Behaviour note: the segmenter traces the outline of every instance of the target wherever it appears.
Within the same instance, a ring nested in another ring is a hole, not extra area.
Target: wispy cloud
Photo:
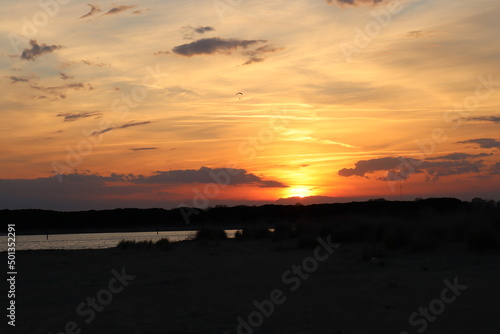
[[[24,49],[20,57],[21,59],[34,61],[35,59],[44,54],[51,53],[55,50],[61,49],[64,47],[60,45],[47,45],[43,43],[39,44],[38,44],[36,40],[30,40],[31,49]]]
[[[480,146],[478,147],[485,148],[500,148],[500,142],[495,139],[491,138],[481,138],[477,139],[473,139],[464,141],[457,142],[463,144],[476,144]]]
[[[121,129],[130,127],[144,125],[152,123],[152,121],[144,121],[142,122],[133,122],[127,123],[118,127],[117,128],[117,129]]]
[[[11,83],[24,82],[29,82],[29,79],[25,78],[18,77],[16,76],[7,76],[5,77],[11,80]]]
[[[270,44],[269,44],[257,48],[253,50],[245,51],[242,53],[250,57],[249,58],[243,65],[248,65],[257,62],[261,62],[265,60],[265,58],[261,55],[268,53],[273,53],[283,49],[284,48],[277,48]]]
[[[88,13],[81,16],[80,19],[84,18],[89,17],[97,13],[103,11],[96,5],[90,4],[86,4],[91,7],[90,11]]]
[[[63,80],[73,79],[73,76],[70,76],[62,72],[60,72],[60,78]]]
[[[159,148],[157,147],[140,147],[136,148],[130,148],[131,151],[140,151],[151,150],[155,150]]]
[[[483,122],[487,122],[500,123],[500,116],[484,116],[480,117],[476,117],[468,118],[471,120]]]
[[[191,57],[195,55],[222,53],[227,54],[231,54],[231,52],[239,48],[245,49],[249,47],[258,43],[263,43],[267,40],[251,40],[229,39],[224,39],[217,37],[211,38],[205,38],[186,44],[175,46],[172,50],[173,52],[182,56]]]
[[[95,111],[91,112],[87,112],[71,113],[60,113],[55,116],[60,117],[64,117],[64,122],[69,122],[91,117],[99,118],[102,114],[102,113]]]
[[[427,160],[455,160],[453,161],[465,160],[471,158],[476,158],[483,157],[492,156],[492,153],[487,153],[471,154],[463,153],[455,152],[457,153],[453,153],[442,156],[430,158],[427,158]]]
[[[122,5],[120,6],[116,6],[109,10],[104,14],[102,15],[108,15],[117,14],[124,11],[138,7],[139,6],[133,5],[128,5],[130,6]]]
[[[102,130],[93,132],[92,134],[95,135],[100,135],[113,130],[122,129],[138,126],[150,124],[155,122],[153,121],[148,121],[136,122],[132,121],[130,122],[119,126],[109,127]]]
[[[406,35],[406,37],[414,38],[431,37],[436,33],[433,31],[413,30],[415,31],[409,31]]]
[[[153,54],[155,55],[164,55],[171,54],[171,52],[169,51],[158,51]]]
[[[89,66],[103,67],[107,66],[111,66],[111,64],[104,63],[100,62],[96,62],[83,59],[85,60],[75,61],[66,61],[62,62],[61,67],[65,68],[76,64],[83,64]]]
[[[178,97],[176,96],[185,97],[197,96],[198,95],[196,92],[183,88],[179,86],[169,86],[171,87],[166,87],[165,89],[167,92],[166,96],[173,97]]]
[[[361,4],[369,4],[376,5],[383,2],[383,0],[327,0],[325,1],[329,4],[333,4],[338,3],[336,4],[344,5],[357,6]]]
[[[70,90],[93,90],[93,86],[88,83],[87,84],[81,83],[71,83],[67,84],[58,86],[41,86],[36,84],[32,84],[29,86],[33,89],[49,94],[53,96],[58,96],[63,99],[66,98],[65,91]]]

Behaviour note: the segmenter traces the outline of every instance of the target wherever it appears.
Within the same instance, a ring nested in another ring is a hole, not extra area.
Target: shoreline
[[[224,241],[182,241],[173,243],[171,251],[122,249],[17,251],[19,271],[18,279],[19,293],[16,302],[18,309],[17,327],[25,332],[36,333],[61,332],[69,321],[73,321],[86,333],[225,333],[236,333],[242,319],[249,325],[249,316],[258,310],[255,305],[272,305],[263,301],[276,301],[272,314],[262,317],[262,324],[254,328],[256,333],[399,333],[404,330],[414,334],[418,328],[408,323],[409,316],[439,297],[445,281],[453,282],[456,276],[459,283],[469,286],[454,302],[446,305],[446,310],[428,325],[432,333],[467,332],[498,332],[497,303],[500,292],[497,282],[500,277],[500,253],[492,251],[468,251],[466,243],[451,243],[441,248],[426,252],[412,252],[381,249],[383,264],[363,259],[365,243],[342,243],[330,256],[313,267],[310,259],[315,257],[315,247],[298,248],[296,240],[274,241],[265,239],[253,240],[228,239]],[[120,293],[113,294],[112,299],[89,323],[77,311],[77,307],[89,297],[106,302],[103,294],[113,276],[112,270],[134,277]],[[281,290],[283,296],[271,295],[274,290]],[[324,258],[326,253],[322,250],[317,253]],[[305,269],[295,273],[297,266]],[[468,319],[482,319],[479,323]]]

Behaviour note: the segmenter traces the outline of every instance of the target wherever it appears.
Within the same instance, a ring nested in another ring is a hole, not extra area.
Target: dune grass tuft
[[[172,249],[171,242],[166,238],[162,238],[154,243],[150,240],[146,241],[124,240],[120,241],[117,246],[117,248],[125,250],[140,250],[151,249],[168,250]]]

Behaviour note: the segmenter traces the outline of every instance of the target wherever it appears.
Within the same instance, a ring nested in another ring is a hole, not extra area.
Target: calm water
[[[72,234],[61,234],[49,235],[48,241],[45,235],[16,235],[16,250],[31,250],[54,249],[98,249],[115,247],[121,240],[125,240],[146,241],[150,240],[154,241],[166,237],[172,242],[185,240],[193,236],[197,231],[163,231],[158,234],[155,232],[130,232],[108,233]],[[3,235],[0,238],[1,242],[0,251],[6,251],[7,247],[7,236]],[[226,230],[228,237],[233,238],[236,230]]]

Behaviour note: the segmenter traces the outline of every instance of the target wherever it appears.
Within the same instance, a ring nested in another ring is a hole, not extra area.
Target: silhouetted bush
[[[275,227],[271,237],[273,241],[280,241],[287,240],[293,237],[294,235],[294,231],[293,227],[289,224],[280,224]]]
[[[235,234],[235,238],[240,237],[246,239],[258,239],[269,238],[272,236],[272,232],[266,227],[262,226],[246,226],[248,227],[244,227],[240,234],[241,235],[236,236]]]
[[[226,232],[222,229],[206,228],[207,229],[202,229],[196,232],[195,238],[193,239],[198,240],[226,240],[227,236]]]
[[[126,240],[122,240],[118,243],[117,247],[121,249],[133,249],[135,247],[136,243],[135,241]]]
[[[132,249],[139,250],[152,248],[154,244],[151,240],[147,241],[138,241],[121,240],[117,246],[117,247],[121,249]]]
[[[170,250],[173,248],[171,243],[167,238],[163,238],[156,241],[156,243],[154,245],[155,248],[165,251]]]
[[[154,243],[150,240],[146,241],[124,240],[120,241],[117,246],[118,248],[126,250],[137,250],[152,249],[169,250],[173,248],[170,242],[167,238],[162,238]]]

